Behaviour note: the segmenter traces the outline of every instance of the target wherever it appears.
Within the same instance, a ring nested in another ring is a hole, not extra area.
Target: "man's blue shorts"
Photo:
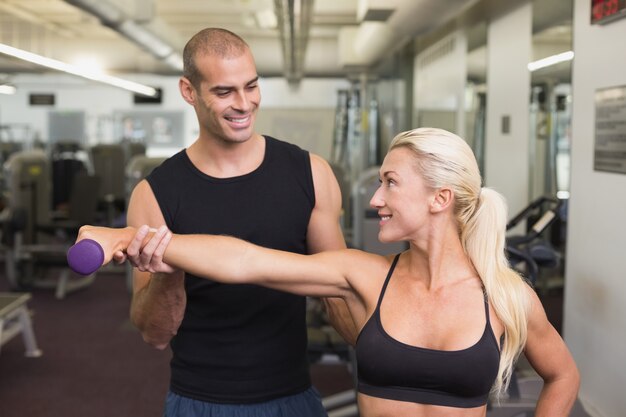
[[[178,395],[170,391],[168,392],[165,406],[164,417],[327,417],[327,414],[321,403],[321,399],[317,390],[312,387],[301,393],[265,402],[252,404],[230,404],[210,403],[192,399]]]

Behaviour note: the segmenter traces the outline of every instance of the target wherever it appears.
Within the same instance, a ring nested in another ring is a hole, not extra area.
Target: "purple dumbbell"
[[[67,261],[70,268],[75,272],[82,275],[89,275],[93,273],[102,266],[104,259],[104,251],[99,243],[91,239],[84,239],[72,246],[67,252]]]

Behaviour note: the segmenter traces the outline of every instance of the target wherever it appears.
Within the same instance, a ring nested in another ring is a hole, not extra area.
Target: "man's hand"
[[[145,225],[139,228],[133,239],[128,246],[125,254],[121,252],[117,252],[113,255],[116,262],[127,260],[140,271],[154,273],[172,273],[177,272],[177,269],[163,262],[163,255],[171,239],[171,235],[165,225],[156,230],[152,229]],[[142,245],[149,232],[154,232],[154,234],[142,248]]]

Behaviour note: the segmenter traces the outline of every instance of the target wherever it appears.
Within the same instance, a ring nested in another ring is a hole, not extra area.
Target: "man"
[[[312,253],[346,247],[339,224],[341,195],[331,169],[323,159],[288,143],[254,133],[254,123],[261,99],[255,63],[249,47],[239,36],[222,29],[209,28],[198,33],[186,44],[183,55],[184,71],[179,86],[183,99],[194,107],[199,125],[199,136],[193,144],[166,161],[135,188],[128,207],[128,224],[132,226],[147,224],[157,227],[165,224],[175,233],[210,233],[236,236],[264,246],[301,253]],[[250,285],[225,285],[201,279],[173,269],[147,251],[140,253],[136,244],[128,248],[127,257],[137,267],[134,278],[131,318],[146,342],[163,349],[170,343],[172,350],[170,390],[164,415],[189,417],[205,415],[269,416],[290,415],[302,417],[325,415],[318,393],[311,388],[306,351],[305,298]],[[345,320],[343,300],[327,300],[335,322]],[[348,319],[339,329],[350,342],[356,338],[353,323]]]

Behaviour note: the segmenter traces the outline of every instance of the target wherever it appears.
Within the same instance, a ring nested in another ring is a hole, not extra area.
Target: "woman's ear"
[[[454,198],[454,192],[449,188],[440,188],[434,192],[434,197],[431,203],[431,212],[434,213],[441,212],[452,206]]]
[[[181,95],[186,102],[191,105],[195,105],[195,90],[193,86],[189,80],[185,77],[181,77],[179,81],[179,88]]]

